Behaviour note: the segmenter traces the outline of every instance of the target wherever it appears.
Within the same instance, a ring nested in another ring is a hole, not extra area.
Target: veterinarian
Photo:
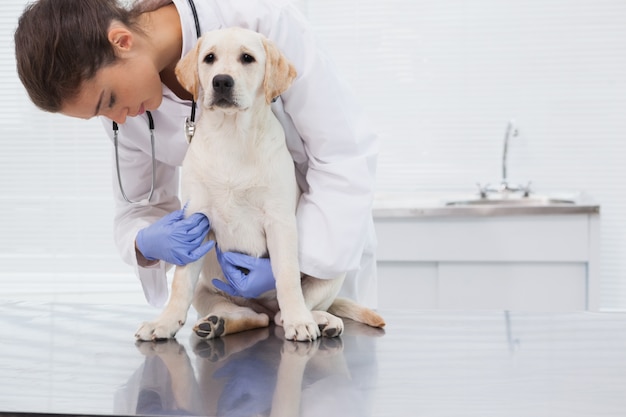
[[[285,130],[288,147],[293,158],[299,185],[303,192],[297,210],[300,267],[304,273],[323,280],[348,271],[341,294],[376,308],[375,236],[371,211],[377,152],[377,139],[355,99],[337,75],[329,59],[320,49],[312,30],[296,7],[285,0],[148,0],[137,2],[129,10],[114,0],[39,0],[26,8],[14,33],[18,74],[34,104],[43,110],[86,119],[97,116],[116,145],[113,172],[115,204],[114,234],[116,243],[124,260],[135,268],[149,303],[160,307],[168,297],[166,271],[171,264],[182,265],[198,259],[211,250],[214,242],[202,243],[210,229],[210,220],[198,212],[185,218],[179,197],[179,169],[188,146],[187,138],[197,109],[190,94],[179,85],[174,73],[175,64],[193,47],[201,33],[225,27],[238,26],[255,30],[272,40],[296,67],[298,75],[291,88],[273,103],[272,108]],[[253,297],[275,285],[269,261],[235,253],[228,253],[220,260],[229,284],[224,290],[235,295]],[[239,266],[251,271],[244,275]]]

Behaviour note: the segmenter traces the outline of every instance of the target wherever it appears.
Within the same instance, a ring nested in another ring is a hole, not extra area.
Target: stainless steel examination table
[[[388,325],[384,332],[348,321],[343,337],[310,343],[296,343],[283,340],[280,328],[261,329],[206,342],[197,340],[191,331],[195,313],[174,340],[160,343],[135,343],[133,333],[142,321],[151,319],[159,312],[149,307],[23,302],[0,302],[0,415],[49,413],[91,415],[322,416],[478,416],[482,417],[553,416],[573,417],[626,416],[626,313],[574,313],[546,314],[498,311],[486,312],[381,311]]]

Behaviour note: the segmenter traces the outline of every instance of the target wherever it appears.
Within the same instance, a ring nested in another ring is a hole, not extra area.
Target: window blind
[[[110,159],[112,145],[104,133],[98,120],[86,121],[40,111],[29,100],[15,70],[13,35],[18,18],[27,2],[23,0],[9,0],[2,3],[0,17],[0,33],[3,38],[12,40],[0,44],[0,83],[3,93],[0,102],[0,129],[3,145],[0,155],[0,202],[2,209],[0,224],[4,236],[0,240],[0,276],[11,278],[17,273],[120,272],[127,269],[121,265],[112,240],[112,208]]]

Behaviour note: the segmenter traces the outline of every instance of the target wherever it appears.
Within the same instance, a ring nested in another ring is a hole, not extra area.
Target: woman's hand
[[[232,296],[237,296],[247,298],[256,298],[265,292],[275,288],[275,279],[273,275],[269,258],[258,258],[235,252],[221,252],[216,246],[217,257],[227,282],[224,282],[218,279],[213,279],[213,284],[220,290]]]
[[[203,243],[211,227],[208,219],[204,214],[196,213],[184,219],[184,208],[166,215],[153,224],[139,231],[136,240],[136,247],[148,261],[163,260],[169,263],[182,266],[199,259],[211,250],[215,244],[214,240]]]

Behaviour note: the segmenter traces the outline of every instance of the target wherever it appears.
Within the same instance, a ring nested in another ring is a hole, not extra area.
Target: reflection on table
[[[190,335],[189,345],[193,351],[191,358],[184,345],[175,340],[163,342],[137,342],[136,347],[146,360],[117,394],[116,412],[123,414],[158,415],[270,416],[369,416],[366,392],[360,389],[359,380],[375,381],[376,375],[374,339],[369,339],[369,343],[355,343],[358,337],[382,336],[383,331],[347,321],[346,335],[338,338],[322,338],[310,343],[286,341],[281,327],[273,326],[206,341]],[[344,350],[345,344],[355,360],[349,363],[346,359]]]
[[[133,335],[140,323],[156,315],[151,307],[21,302],[3,302],[0,311],[0,416],[13,412],[97,415],[155,415],[254,416],[324,416],[395,417],[399,416],[554,417],[624,417],[626,405],[626,313],[533,313],[498,311],[476,312],[415,311],[381,311],[387,323],[384,332],[347,320],[345,333],[339,338],[300,344],[283,340],[282,329],[275,326],[208,341],[198,340],[191,331],[191,324],[185,326],[174,340],[160,343],[135,343]],[[193,323],[196,316],[190,316],[187,323]]]

